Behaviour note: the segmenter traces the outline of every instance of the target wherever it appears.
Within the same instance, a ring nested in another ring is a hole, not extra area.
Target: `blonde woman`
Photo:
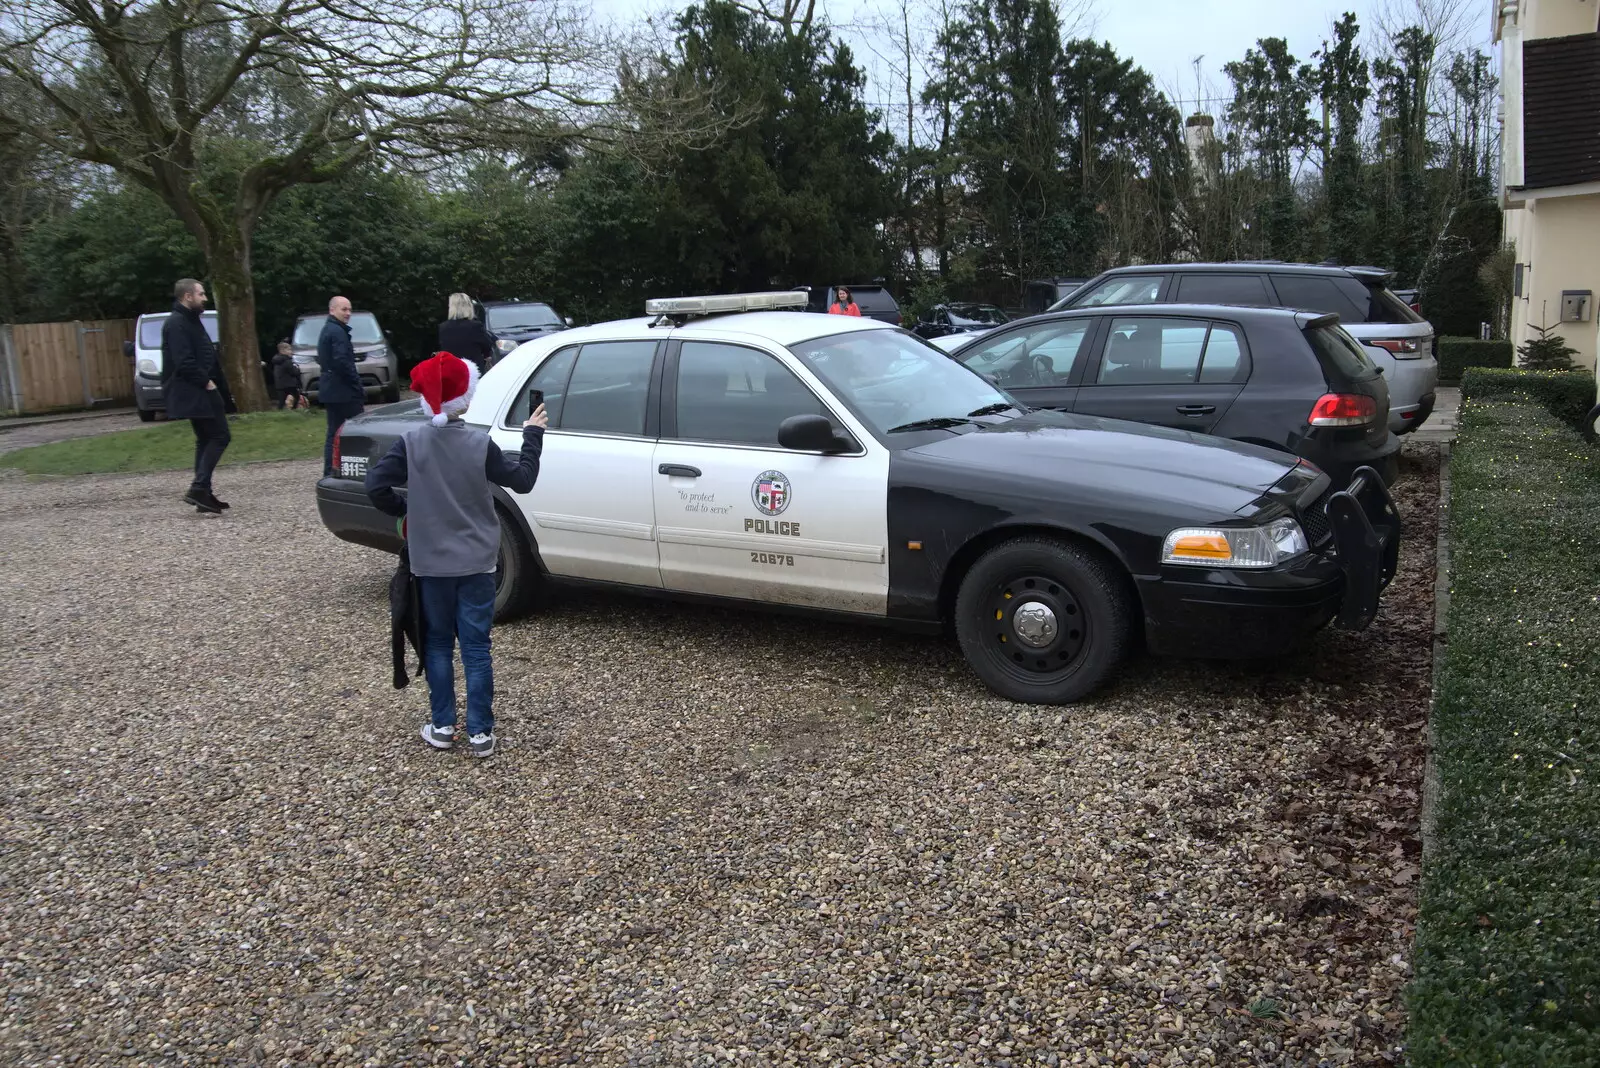
[[[494,341],[482,322],[475,318],[472,299],[465,293],[458,292],[450,295],[448,303],[448,318],[438,326],[438,348],[476,365],[480,372],[487,371],[494,352]]]

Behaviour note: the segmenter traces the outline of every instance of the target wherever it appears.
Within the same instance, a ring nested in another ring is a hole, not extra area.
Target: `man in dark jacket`
[[[203,325],[202,314],[207,297],[202,282],[186,277],[175,284],[175,304],[162,329],[162,379],[168,419],[190,419],[196,441],[193,481],[183,500],[205,514],[219,514],[230,506],[216,498],[212,491],[212,474],[231,439],[226,412],[227,385],[215,347]]]
[[[336,296],[329,302],[329,315],[319,336],[317,358],[321,370],[317,396],[327,412],[327,430],[324,453],[324,476],[333,475],[332,458],[334,437],[344,422],[363,411],[365,394],[358,370],[348,323],[352,313],[351,302],[342,296]]]

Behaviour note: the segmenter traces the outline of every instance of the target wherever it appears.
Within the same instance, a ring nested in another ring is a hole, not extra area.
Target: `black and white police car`
[[[1234,657],[1273,655],[1330,623],[1357,630],[1369,624],[1396,567],[1401,523],[1383,481],[1368,468],[1335,494],[1326,475],[1291,455],[1180,430],[1026,408],[982,377],[906,331],[871,319],[802,313],[804,293],[762,293],[651,300],[645,317],[567,330],[522,344],[484,375],[465,418],[516,450],[532,389],[542,390],[550,419],[538,485],[525,497],[496,490],[502,524],[496,618],[509,618],[538,606],[554,583],[587,583],[682,597],[808,610],[935,631],[951,627],[973,669],[995,692],[1017,701],[1066,704],[1092,692],[1142,637],[1157,652]],[[368,463],[426,417],[410,403],[378,408],[345,423],[337,443],[336,476],[320,480],[316,496],[325,526],[342,539],[398,553],[394,521],[372,507],[362,485]]]

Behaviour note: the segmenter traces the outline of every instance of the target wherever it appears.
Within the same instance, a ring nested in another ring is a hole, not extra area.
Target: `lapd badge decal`
[[[752,499],[755,506],[759,511],[768,516],[776,516],[784,512],[790,503],[791,491],[789,480],[782,472],[770,470],[758,475],[752,486]]]

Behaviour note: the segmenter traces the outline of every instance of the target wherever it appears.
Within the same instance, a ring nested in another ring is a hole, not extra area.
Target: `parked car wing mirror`
[[[848,435],[837,431],[830,419],[823,415],[803,414],[789,417],[783,420],[778,429],[778,442],[781,447],[798,451],[815,451],[827,453],[853,451],[857,445]]]
[[[122,351],[125,357],[131,361],[135,358],[136,352],[134,342],[130,340],[124,340],[122,343]]]
[[[566,326],[571,327],[574,325],[574,321],[571,316],[567,316],[563,318]]]

